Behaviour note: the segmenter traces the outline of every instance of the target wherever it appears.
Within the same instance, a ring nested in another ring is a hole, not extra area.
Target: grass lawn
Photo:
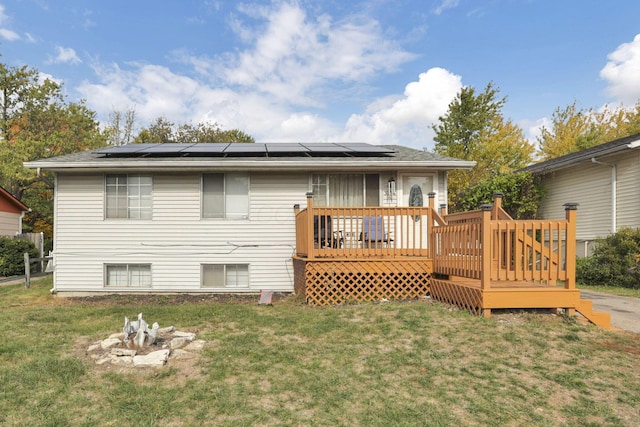
[[[626,296],[631,297],[640,298],[640,289],[635,289],[618,287],[610,286],[591,286],[580,284],[576,286],[581,289],[611,294],[621,296]]]
[[[118,297],[109,300],[65,299],[50,297],[51,277],[33,283],[29,290],[20,285],[0,286],[0,390],[0,424],[32,426],[207,426],[211,425],[374,426],[531,426],[637,426],[640,418],[640,335],[607,331],[550,314],[502,312],[486,320],[429,300],[321,308],[302,305],[292,297],[275,301],[274,307],[257,307],[257,298],[222,303],[207,299],[190,303],[168,296],[152,298]],[[188,367],[169,363],[161,369],[137,370],[131,367],[96,365],[84,354],[89,344],[120,331],[125,315],[132,317],[142,311],[146,320],[192,332],[208,342],[195,363]]]

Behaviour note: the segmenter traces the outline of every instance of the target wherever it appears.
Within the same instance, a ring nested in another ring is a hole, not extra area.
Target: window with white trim
[[[151,268],[150,264],[107,264],[105,267],[105,287],[151,287]]]
[[[202,218],[210,218],[248,219],[249,215],[249,175],[246,173],[213,173],[211,174],[204,174],[202,180]]]
[[[379,174],[313,174],[311,177],[311,190],[314,196],[313,203],[317,206],[334,206],[338,207],[351,206],[380,206]]]
[[[152,219],[152,177],[143,175],[105,175],[105,181],[106,195],[105,208],[106,212],[104,217],[109,218],[144,219]]]
[[[249,268],[248,264],[202,264],[201,285],[204,288],[249,288]]]

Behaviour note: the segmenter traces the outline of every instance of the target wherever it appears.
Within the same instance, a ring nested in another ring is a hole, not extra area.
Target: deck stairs
[[[591,300],[579,299],[576,307],[576,311],[584,317],[585,319],[594,324],[605,329],[613,329],[611,325],[611,317],[610,313],[594,311],[593,308],[593,304]]]

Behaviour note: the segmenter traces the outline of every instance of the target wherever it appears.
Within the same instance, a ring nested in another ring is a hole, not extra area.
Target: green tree
[[[496,175],[462,191],[460,195],[459,205],[462,210],[475,210],[482,204],[489,203],[493,203],[493,197],[495,193],[503,193],[503,200],[502,207],[513,219],[534,219],[538,210],[543,195],[543,191],[539,185],[535,177],[529,172],[521,172],[519,173],[509,173]]]
[[[33,171],[24,168],[23,162],[72,153],[105,145],[106,137],[100,130],[95,113],[87,108],[83,102],[75,103],[66,103],[60,85],[48,79],[42,79],[38,71],[24,67],[10,67],[0,64],[0,165],[0,184],[7,189],[17,198],[32,208],[33,212],[25,218],[25,231],[42,231],[51,236],[52,222],[53,179],[45,173],[38,175]]]
[[[449,209],[454,212],[463,209],[461,198],[464,190],[476,185],[494,176],[507,173],[523,167],[530,163],[535,149],[527,140],[521,128],[502,116],[501,110],[507,98],[497,99],[499,92],[490,82],[482,93],[476,94],[475,89],[471,87],[463,88],[456,98],[450,103],[447,114],[439,118],[439,122],[432,127],[437,135],[433,138],[436,142],[435,151],[440,154],[462,159],[477,161],[476,166],[470,170],[457,170],[449,173]]]
[[[558,108],[554,111],[550,128],[543,127],[537,141],[540,148],[539,153],[540,160],[548,160],[579,151],[607,142],[635,134],[640,133],[640,102],[630,109],[622,106],[614,108],[608,105],[598,111],[591,109],[585,110],[578,108],[575,102],[563,109]]]
[[[240,142],[251,143],[255,142],[254,138],[246,133],[238,129],[224,130],[217,123],[201,122],[196,125],[188,123],[182,124],[177,126],[173,123],[164,118],[160,117],[155,120],[149,127],[142,129],[133,142],[136,143],[160,143],[169,142],[192,143],[209,143],[214,142],[219,143]]]

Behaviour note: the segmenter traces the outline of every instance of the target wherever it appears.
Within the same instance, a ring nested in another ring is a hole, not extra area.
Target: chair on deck
[[[333,232],[332,227],[332,218],[328,215],[321,215],[323,216],[314,215],[314,244],[320,248],[325,248],[329,247],[334,248],[342,247],[343,238],[341,237],[342,233],[340,232]]]
[[[363,216],[363,227],[360,235],[360,239],[363,243],[364,247],[368,248],[373,243],[377,245],[384,243],[388,244],[393,241],[385,230],[383,216]]]

